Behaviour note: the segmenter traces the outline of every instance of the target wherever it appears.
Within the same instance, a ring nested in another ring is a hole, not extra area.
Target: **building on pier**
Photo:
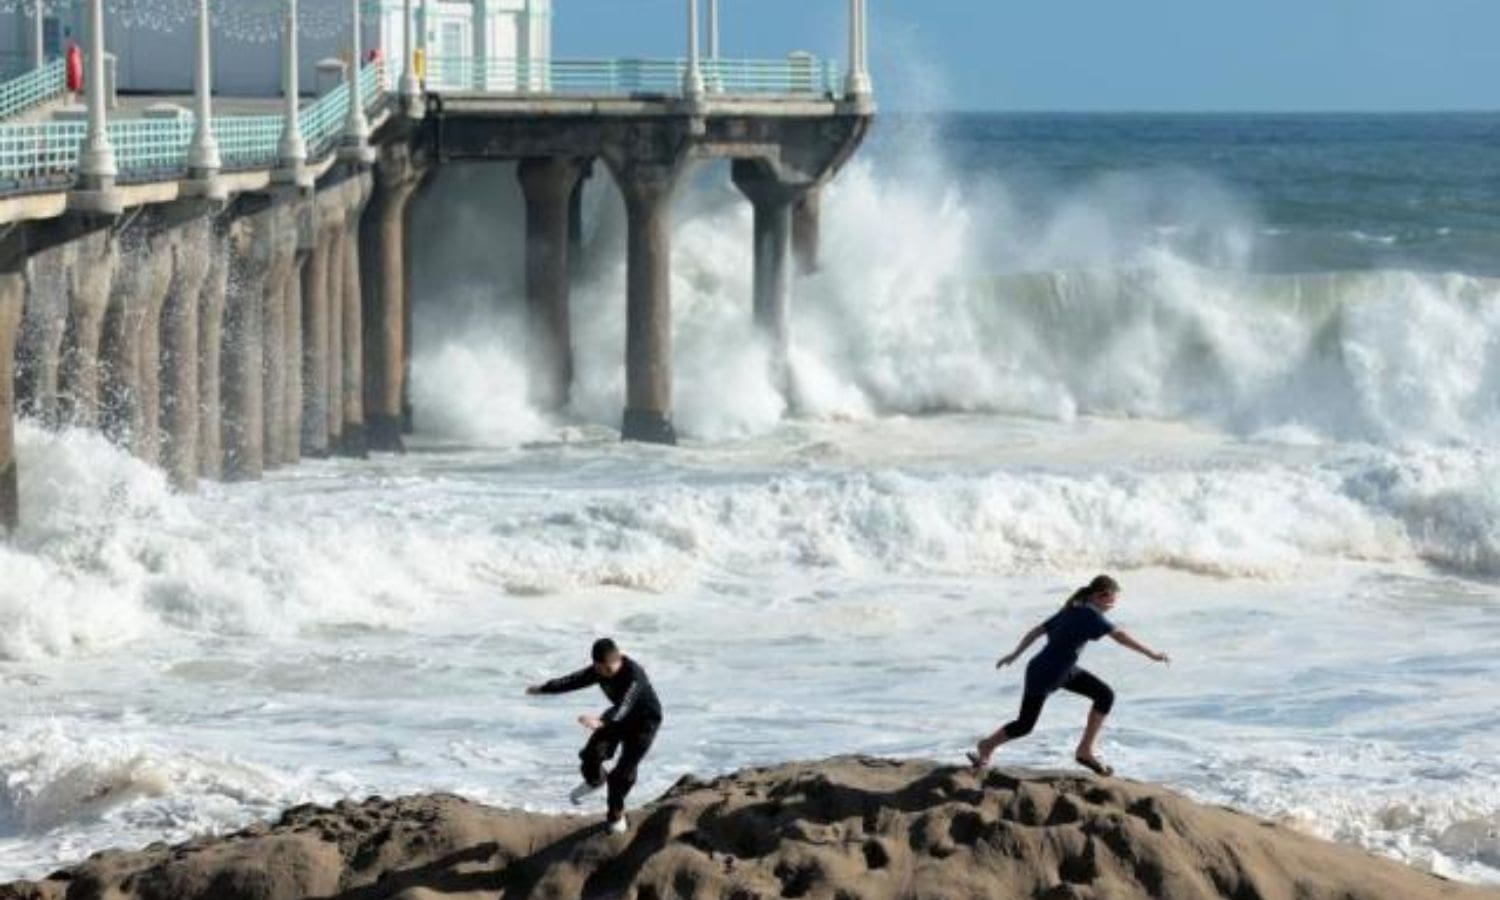
[[[407,51],[404,20],[409,6],[418,35],[424,34],[431,57],[440,60],[495,58],[514,62],[515,72],[493,71],[488,78],[498,89],[516,81],[516,71],[542,70],[552,53],[552,0],[395,0],[365,0],[361,47],[376,50],[386,59],[401,60]],[[178,0],[185,14],[173,20],[148,25],[119,15],[106,20],[106,43],[116,60],[117,88],[125,92],[187,95],[194,89],[195,27],[191,11],[194,0]],[[222,96],[275,96],[283,83],[277,48],[276,0],[233,0],[261,7],[265,22],[257,28],[215,27],[213,71],[214,92]],[[0,59],[18,62],[34,58],[38,48],[47,59],[60,55],[70,40],[83,44],[87,18],[84,4],[54,0],[38,31],[33,16],[26,11],[0,10]],[[303,0],[303,18],[307,23],[300,36],[301,83],[308,92],[318,84],[317,65],[323,59],[347,56],[350,45],[347,29],[327,26],[345,21],[346,0]],[[434,80],[457,79],[457,66],[434,66]]]

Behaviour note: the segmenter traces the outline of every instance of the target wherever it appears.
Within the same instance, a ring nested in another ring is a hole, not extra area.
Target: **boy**
[[[649,750],[663,719],[660,702],[643,668],[636,662],[623,654],[611,639],[602,638],[592,646],[592,664],[572,674],[527,688],[528,695],[567,693],[598,684],[613,704],[602,716],[579,715],[578,722],[593,733],[579,754],[584,782],[571,792],[570,798],[575,805],[606,783],[603,764],[621,750],[620,758],[608,775],[608,826],[611,833],[622,834],[629,829],[624,813],[625,799],[635,783],[639,764]]]

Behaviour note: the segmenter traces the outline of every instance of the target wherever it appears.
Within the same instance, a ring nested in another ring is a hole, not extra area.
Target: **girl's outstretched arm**
[[[1170,658],[1168,654],[1152,650],[1132,637],[1129,633],[1121,629],[1117,629],[1110,633],[1110,637],[1120,644],[1145,656],[1157,662],[1170,663]]]
[[[1038,625],[1029,631],[1021,640],[1013,652],[1001,658],[996,664],[996,668],[1002,668],[1011,664],[1023,654],[1029,646],[1041,637],[1046,634],[1045,625]]]

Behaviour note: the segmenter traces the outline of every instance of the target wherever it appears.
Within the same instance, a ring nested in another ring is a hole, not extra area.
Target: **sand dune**
[[[109,851],[40,882],[0,886],[0,900],[280,900],[311,898],[420,900],[496,898],[815,898],[849,900],[892,898],[1024,898],[1038,900],[1132,900],[1138,898],[1258,900],[1404,900],[1500,898],[1500,891],[1456,884],[1230,810],[1202,806],[1155,785],[1066,774],[995,770],[982,777],[951,766],[851,757],[740,772],[708,783],[686,777],[662,798],[635,814],[635,828],[626,836],[605,835],[596,820],[496,810],[444,795],[293,808],[274,825],[258,825],[229,836],[129,852]]]

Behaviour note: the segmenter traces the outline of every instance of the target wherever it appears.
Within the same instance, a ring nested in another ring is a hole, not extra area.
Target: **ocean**
[[[1174,659],[1164,668],[1106,642],[1083,657],[1120,695],[1100,751],[1118,770],[1462,879],[1500,884],[1500,372],[1500,116],[976,116],[888,116],[824,198],[823,268],[794,286],[791,396],[780,391],[751,324],[751,213],[718,166],[699,170],[678,198],[673,275],[678,449],[623,444],[623,211],[601,168],[589,183],[586,251],[574,296],[578,376],[571,408],[560,416],[529,407],[523,336],[518,188],[507,166],[447,171],[417,211],[413,393],[417,430],[407,456],[307,463],[254,484],[210,485],[187,497],[96,435],[19,428],[24,528],[0,555],[0,878],[37,876],[93,850],[226,830],[301,802],[443,789],[528,809],[565,810],[582,735],[572,717],[602,709],[602,697],[524,698],[524,685],[583,665],[592,638],[611,634],[652,673],[668,716],[634,799],[643,803],[686,774],[851,752],[953,759],[1017,710],[1021,674],[992,664],[1078,585],[1105,571],[1124,583],[1115,621]],[[1067,766],[1087,704],[1059,695],[1032,736],[999,751],[999,765]]]

